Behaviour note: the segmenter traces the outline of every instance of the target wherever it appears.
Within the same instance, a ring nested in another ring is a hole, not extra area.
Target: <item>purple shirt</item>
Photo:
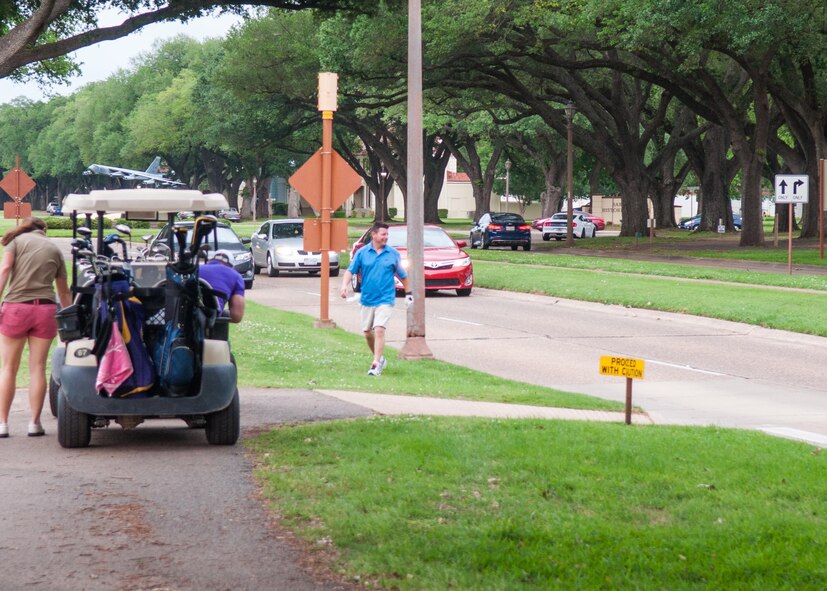
[[[219,302],[219,307],[222,312],[227,302],[234,295],[240,295],[243,297],[245,292],[244,281],[240,273],[233,268],[226,265],[219,261],[211,260],[200,267],[199,271],[200,277],[207,281],[213,289],[222,294],[216,296]]]

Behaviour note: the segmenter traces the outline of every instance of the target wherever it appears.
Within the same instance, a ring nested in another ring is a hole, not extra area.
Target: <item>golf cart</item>
[[[209,444],[232,445],[238,440],[240,415],[236,368],[228,342],[228,318],[220,315],[215,291],[198,276],[198,261],[210,248],[211,234],[214,240],[217,217],[208,213],[228,208],[225,196],[188,190],[156,189],[125,189],[68,195],[63,211],[73,216],[72,271],[73,304],[57,312],[60,341],[53,353],[49,395],[50,406],[58,421],[58,442],[65,448],[88,447],[93,428],[106,428],[113,421],[130,430],[148,419],[182,419],[192,428],[204,428]],[[177,212],[184,210],[197,212],[195,227],[187,244],[187,228],[169,234],[170,260],[156,255],[134,259],[120,233],[131,237],[129,226],[116,226],[117,232],[104,236],[103,222],[106,212],[124,212],[127,220],[137,219],[173,223]],[[97,216],[97,239],[92,238],[92,216]],[[77,225],[85,215],[87,226]]]

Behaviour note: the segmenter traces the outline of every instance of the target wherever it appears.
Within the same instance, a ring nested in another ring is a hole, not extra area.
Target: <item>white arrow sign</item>
[[[809,175],[791,175],[783,174],[775,176],[775,203],[779,204],[784,203],[808,203],[809,183]]]

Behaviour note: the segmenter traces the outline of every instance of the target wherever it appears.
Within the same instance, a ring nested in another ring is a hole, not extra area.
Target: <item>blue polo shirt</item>
[[[385,304],[394,306],[395,300],[395,293],[394,274],[403,279],[407,277],[407,271],[402,267],[400,253],[394,248],[386,245],[378,254],[371,242],[357,251],[348,268],[351,273],[355,275],[361,273],[361,305],[371,307]]]

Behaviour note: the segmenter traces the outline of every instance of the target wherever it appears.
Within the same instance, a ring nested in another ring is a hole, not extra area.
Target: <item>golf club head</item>
[[[130,227],[124,224],[116,224],[115,229],[119,232],[128,236],[131,236],[132,232]]]
[[[91,237],[93,233],[91,229],[85,226],[79,226],[76,230],[76,232],[87,239]]]

